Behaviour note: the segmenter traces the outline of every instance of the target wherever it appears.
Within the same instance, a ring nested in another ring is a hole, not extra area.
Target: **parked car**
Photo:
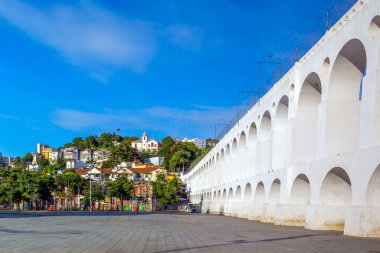
[[[195,213],[200,213],[201,211],[201,206],[199,204],[195,204],[189,203],[187,209],[188,212]]]
[[[10,210],[11,209],[9,204],[7,203],[0,203],[0,210]]]

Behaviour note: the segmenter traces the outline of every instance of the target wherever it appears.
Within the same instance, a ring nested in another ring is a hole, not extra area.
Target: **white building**
[[[72,160],[76,161],[79,160],[79,151],[75,148],[67,148],[63,150],[63,156],[65,160]]]
[[[50,157],[52,162],[56,162],[58,159],[59,158],[63,157],[62,156],[61,152],[60,152],[57,150],[52,152],[51,153]]]
[[[206,140],[202,140],[197,138],[189,139],[185,137],[182,141],[183,142],[189,142],[194,143],[196,147],[200,149],[202,148],[206,148],[207,145]]]
[[[148,135],[144,132],[142,136],[141,140],[132,141],[131,146],[133,148],[137,149],[139,152],[144,151],[155,151],[159,150],[160,146],[159,142],[158,142],[152,138],[151,140],[148,140]]]
[[[2,159],[4,167],[9,167],[13,165],[14,158],[12,157],[3,156],[3,159]]]
[[[75,169],[82,168],[86,167],[86,163],[82,162],[83,161],[73,160],[67,160],[66,163],[66,168],[73,168]]]
[[[91,161],[92,153],[92,151],[87,149],[86,150],[80,151],[80,161],[84,162],[85,163]]]
[[[93,153],[93,160],[97,162],[104,161],[108,160],[109,158],[109,152],[106,150],[103,149],[99,150],[95,150]]]
[[[163,165],[164,161],[164,157],[153,157],[151,158],[145,158],[144,161],[145,164],[149,164],[149,163],[154,165],[159,166]]]

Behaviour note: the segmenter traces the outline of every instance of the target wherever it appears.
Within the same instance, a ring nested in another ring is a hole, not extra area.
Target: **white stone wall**
[[[252,108],[239,123],[227,133],[224,137],[196,167],[182,178],[186,183],[193,202],[200,202],[203,195],[203,211],[252,219],[283,225],[304,226],[309,229],[328,230],[342,230],[346,235],[380,237],[380,50],[380,0],[368,0],[357,2],[326,34],[262,99],[260,103]]]

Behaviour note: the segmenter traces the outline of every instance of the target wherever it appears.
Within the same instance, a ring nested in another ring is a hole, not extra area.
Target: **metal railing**
[[[325,34],[332,26],[329,24],[335,24],[358,0],[336,0],[333,5],[329,6],[326,10],[326,16],[314,16],[304,17],[307,18],[320,19],[311,30],[308,36],[301,40],[290,56],[281,64],[279,66],[276,70],[272,72],[268,79],[263,83],[258,83],[258,88],[260,92],[253,96],[244,104],[242,106],[238,105],[239,108],[236,114],[220,131],[216,138],[220,140],[244,117],[251,108],[255,106],[280,79],[292,68],[297,61],[307,54],[307,53]]]

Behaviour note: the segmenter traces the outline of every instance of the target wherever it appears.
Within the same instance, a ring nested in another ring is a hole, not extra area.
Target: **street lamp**
[[[66,195],[68,200],[67,211],[70,211],[71,207],[70,209],[71,204],[70,201],[71,203],[71,198],[68,197],[70,197],[69,193],[70,181],[69,182],[71,174],[69,174],[68,177],[67,193]]]
[[[90,170],[90,174],[89,172],[90,176],[90,213],[92,210],[92,180],[91,173],[93,166],[91,162]]]
[[[12,189],[11,194],[11,202],[10,200],[11,204],[11,211],[13,211],[13,196],[14,192]]]
[[[92,172],[91,174],[93,167],[93,150],[90,150],[91,161],[90,166],[90,170],[89,174],[90,176],[90,212],[92,212]]]

